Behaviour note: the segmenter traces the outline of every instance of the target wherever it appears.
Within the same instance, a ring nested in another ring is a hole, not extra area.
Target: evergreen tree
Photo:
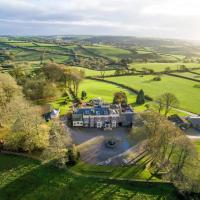
[[[138,94],[137,96],[136,103],[136,104],[140,105],[145,103],[144,91],[141,89]]]
[[[82,91],[81,96],[81,98],[82,100],[86,98],[87,96],[87,95],[86,91]]]

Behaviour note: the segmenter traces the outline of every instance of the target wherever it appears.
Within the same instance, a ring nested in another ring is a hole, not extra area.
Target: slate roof
[[[126,116],[126,120],[128,123],[132,123],[133,121],[133,115],[130,113],[128,113],[124,116]]]
[[[80,108],[75,112],[76,114],[91,115],[108,115],[110,114],[109,107],[101,106],[95,106],[91,108],[90,107]]]
[[[73,121],[82,121],[83,119],[82,114],[73,114]]]
[[[188,119],[192,124],[196,125],[200,125],[200,116],[189,116]]]

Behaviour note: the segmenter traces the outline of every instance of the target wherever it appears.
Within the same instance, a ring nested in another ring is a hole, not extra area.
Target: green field
[[[175,62],[177,63],[133,63],[129,65],[131,67],[129,68],[134,68],[138,70],[142,70],[144,68],[148,69],[152,69],[157,72],[163,71],[168,67],[173,70],[176,70],[180,68],[180,65],[184,65],[189,68],[193,68],[193,67],[195,68],[200,67],[200,64],[198,63],[181,63]]]
[[[85,72],[85,76],[100,76],[101,74],[101,72],[99,71],[86,68],[82,67],[73,67],[72,65],[72,68],[75,68],[80,70],[84,70]],[[107,70],[109,71],[105,71],[105,76],[108,75],[113,75],[115,72],[115,70]]]
[[[145,105],[139,105],[137,106],[134,104],[136,100],[136,95],[133,93],[127,90],[120,87],[116,86],[112,84],[102,82],[93,80],[86,79],[82,82],[81,83],[79,89],[79,93],[78,95],[80,99],[81,97],[81,93],[83,90],[86,91],[87,95],[87,98],[83,100],[87,102],[93,98],[100,97],[106,102],[111,103],[115,92],[124,91],[126,94],[128,99],[128,103],[134,106],[135,111],[144,111],[145,109]],[[72,104],[71,100],[67,105],[65,105],[63,104],[65,97],[63,97],[52,101],[46,102],[52,106],[52,108],[60,109],[61,111],[61,115],[66,114]]]
[[[196,70],[193,71],[200,74],[200,69],[198,69]]]
[[[34,43],[30,42],[22,42],[18,41],[20,42],[5,42],[8,44],[13,46],[26,47],[32,47],[36,46]]]
[[[182,108],[188,111],[194,112],[196,113],[200,113],[200,104],[199,106],[200,98],[200,94],[199,96],[200,89],[195,87],[196,82],[179,78],[172,77],[165,75],[162,76],[162,80],[160,81],[153,81],[154,76],[150,75],[146,75],[148,76],[130,76],[116,77],[106,78],[106,80],[112,81],[118,83],[120,83],[139,90],[139,89],[143,89],[145,93],[146,94],[154,98],[155,98],[165,92],[170,92],[176,95],[178,99],[180,102],[180,108]]]
[[[39,162],[23,158],[5,155],[0,155],[0,200],[37,200],[41,199],[56,200],[84,200],[88,199],[95,200],[105,200],[109,199],[118,200],[130,199],[139,200],[176,200],[176,194],[173,187],[160,184],[155,187],[154,185],[150,186],[143,185],[139,183],[135,184],[124,182],[103,180],[99,178],[92,178],[74,175],[66,170],[62,170],[49,166],[48,164],[42,165]]]
[[[94,45],[92,46],[84,46],[84,47],[92,52],[95,52],[93,53],[97,54],[107,57],[111,58],[116,60],[117,59],[121,59],[119,58],[131,56],[132,53],[131,52],[127,50],[114,47],[110,46],[102,45]]]
[[[110,84],[98,81],[90,80],[85,79],[80,85],[79,93],[79,97],[81,96],[81,92],[84,90],[86,91],[87,95],[87,99],[89,100],[96,97],[100,97],[106,102],[112,102],[113,98],[115,92],[124,91],[127,95],[129,103],[134,103],[136,98],[136,96],[135,94],[128,91],[117,86]]]

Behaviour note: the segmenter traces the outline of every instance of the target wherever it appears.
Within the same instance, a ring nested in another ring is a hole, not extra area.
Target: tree
[[[161,112],[164,108],[164,115],[167,116],[167,115],[173,107],[174,107],[178,106],[179,102],[175,95],[171,93],[165,93],[163,94],[157,98],[158,106],[158,111]]]
[[[16,64],[14,65],[12,70],[8,73],[10,73],[12,77],[14,77],[17,82],[18,85],[23,85],[26,80],[27,77],[31,75],[31,68],[32,68],[29,63],[23,62],[25,63],[20,64]]]
[[[170,67],[166,67],[165,70],[166,73],[168,73],[172,70],[171,69]]]
[[[117,75],[115,76],[121,75],[121,69],[116,69],[114,74]]]
[[[67,157],[68,159],[67,164],[71,165],[75,165],[78,161],[80,157],[80,153],[77,149],[75,145],[73,145],[72,148],[69,148],[67,153]]]
[[[43,79],[27,79],[24,85],[23,91],[27,98],[31,100],[37,100],[53,98],[57,97],[59,94],[59,90],[55,83],[53,83],[47,80]]]
[[[84,78],[84,71],[82,70],[73,69],[71,75],[71,79],[73,87],[73,89],[75,96],[79,96],[78,95],[79,86],[81,82]]]
[[[196,177],[191,176],[191,171],[193,171],[193,168],[198,169],[199,163],[198,159],[198,155],[193,145],[189,139],[185,135],[181,130],[169,121],[163,116],[153,111],[149,110],[139,115],[136,119],[135,127],[132,130],[130,134],[134,141],[139,138],[140,143],[142,139],[144,145],[144,149],[152,159],[150,159],[149,167],[153,174],[159,174],[159,171],[165,172],[162,174],[163,179],[171,181],[179,188],[183,190],[187,189],[191,191],[197,190],[199,191],[200,187],[199,182],[200,176]],[[194,170],[195,172],[199,170]]]
[[[31,152],[35,150],[39,150],[43,149],[47,147],[49,143],[49,131],[48,127],[44,125],[44,121],[41,117],[41,113],[40,113],[38,108],[34,107],[32,107],[27,103],[26,103],[21,105],[21,106],[16,113],[16,119],[12,126],[11,132],[7,137],[5,141],[5,145],[8,149],[16,151],[22,151]]]
[[[128,69],[128,66],[129,60],[125,58],[123,58],[120,60],[120,64],[126,69]]]
[[[79,95],[78,94],[79,85],[84,78],[85,72],[84,74],[84,70],[81,70],[73,68],[65,68],[65,66],[56,64],[55,63],[51,63],[46,65],[45,65],[43,69],[45,75],[48,81],[53,82],[60,85],[64,90],[67,88],[68,88],[74,92],[75,96]]]
[[[86,98],[87,96],[87,95],[86,91],[82,91],[81,96],[81,98],[82,100]]]
[[[71,148],[72,142],[71,134],[67,131],[64,125],[58,120],[53,120],[52,123],[49,134],[49,145],[43,152],[43,157],[46,159],[55,159],[55,158],[59,160],[61,158],[65,157],[65,164],[66,162],[66,156],[67,148]]]
[[[180,69],[179,70],[183,72],[189,71],[188,70],[188,68],[184,65],[180,65]]]
[[[53,63],[47,63],[49,64],[45,64],[43,68],[43,71],[46,77],[49,81],[57,82],[57,83],[61,81],[62,81],[63,75],[64,77],[63,68],[65,68],[61,65]]]
[[[114,95],[113,102],[115,104],[121,104],[122,105],[127,104],[127,97],[125,92],[121,91],[120,92],[116,92]]]
[[[138,94],[136,100],[136,104],[140,105],[145,103],[145,100],[144,91],[141,89]]]
[[[40,59],[40,65],[42,65],[45,58],[45,51],[41,54]]]
[[[13,106],[12,104],[15,100],[17,98],[22,96],[21,92],[21,88],[17,85],[16,81],[8,74],[4,73],[0,73],[0,127],[4,127],[3,126],[4,121],[5,123],[9,121],[12,107]]]
[[[100,74],[102,79],[104,79],[105,73],[105,68],[106,70],[105,65],[101,65],[101,67]]]

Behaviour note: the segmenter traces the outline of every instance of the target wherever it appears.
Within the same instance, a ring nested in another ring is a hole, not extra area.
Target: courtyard
[[[126,163],[125,157],[131,152],[132,155],[136,153],[138,154],[140,152],[139,149],[136,144],[132,143],[130,139],[129,138],[129,130],[130,129],[122,127],[124,128],[118,128],[111,130],[105,131],[101,129],[92,128],[70,128],[71,135],[74,142],[77,146],[81,154],[81,160],[88,163],[92,164],[103,165],[122,165],[125,161]],[[114,140],[116,143],[113,148],[110,148],[106,145],[108,140]]]

